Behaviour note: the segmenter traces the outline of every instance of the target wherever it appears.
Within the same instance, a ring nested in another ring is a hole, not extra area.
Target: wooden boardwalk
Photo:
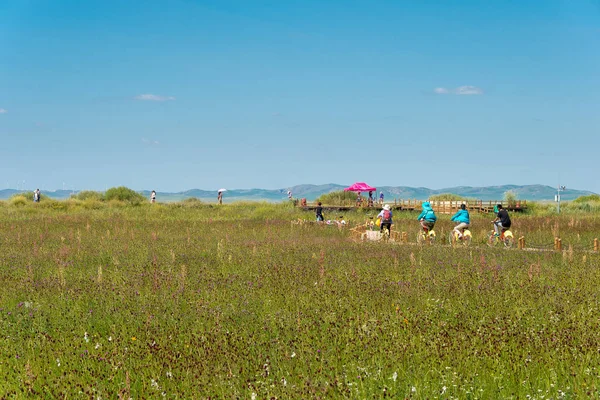
[[[429,201],[435,212],[441,214],[452,214],[456,212],[460,209],[461,204],[465,204],[470,212],[492,213],[496,204],[502,204],[505,209],[512,212],[522,212],[527,210],[527,200],[520,200],[512,202],[488,200],[472,200],[470,201]],[[412,200],[394,199],[394,202],[386,202],[394,211],[421,211],[423,200]],[[339,206],[335,205],[322,205],[324,211],[344,211],[367,210],[381,210],[382,205],[376,203],[371,207],[366,204],[350,206],[344,205]],[[314,202],[299,202],[299,206],[305,210],[314,210],[318,205]]]

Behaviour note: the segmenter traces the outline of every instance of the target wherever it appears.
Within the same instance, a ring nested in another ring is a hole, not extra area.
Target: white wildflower
[[[159,389],[159,386],[157,381],[153,379],[151,379],[151,387],[152,387],[157,390]]]
[[[87,344],[89,341],[88,334],[86,331],[84,334],[84,340]]]
[[[256,400],[257,396],[257,394],[253,392],[252,392],[251,396],[251,400]]]
[[[166,374],[167,378],[171,379],[172,377],[173,376],[171,371],[167,371]]]
[[[291,355],[291,358],[293,358],[297,355],[296,354],[294,351]]]
[[[412,385],[411,392],[415,393],[417,389],[415,388],[417,387],[413,386]]]
[[[58,367],[62,366],[61,365],[60,359],[58,358],[57,357],[56,362]]]
[[[392,380],[395,382],[396,382],[398,374],[396,373],[398,372],[394,372],[392,376]]]

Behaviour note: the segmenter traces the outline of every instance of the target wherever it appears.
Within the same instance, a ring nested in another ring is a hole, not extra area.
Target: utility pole
[[[563,186],[559,185],[557,189],[557,195],[555,196],[555,200],[557,203],[557,212],[559,215],[560,211],[560,203],[561,199],[560,192],[564,191],[566,190],[566,186]]]

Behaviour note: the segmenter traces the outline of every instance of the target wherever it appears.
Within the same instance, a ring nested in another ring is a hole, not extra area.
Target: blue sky
[[[372,185],[443,187],[513,184],[559,184],[600,192],[598,161],[600,142],[600,3],[596,1],[549,0],[520,2],[455,0],[389,1],[250,1],[5,0],[0,3],[0,187],[93,189],[124,185],[137,190],[178,191],[194,188],[284,188],[303,183],[351,183],[362,180]]]

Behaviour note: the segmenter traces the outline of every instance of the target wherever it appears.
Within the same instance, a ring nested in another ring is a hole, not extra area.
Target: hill
[[[544,185],[502,185],[500,186],[474,187],[466,186],[432,189],[421,187],[416,188],[404,186],[383,186],[376,188],[384,193],[386,200],[401,199],[413,199],[424,200],[433,195],[445,193],[451,193],[468,198],[483,200],[502,200],[505,192],[511,190],[516,193],[517,198],[523,200],[546,201],[553,201],[556,193],[556,188]],[[348,185],[332,184],[313,185],[309,184],[305,184],[283,189],[232,189],[225,192],[224,201],[228,202],[243,200],[277,202],[287,200],[287,190],[291,190],[294,198],[304,198],[311,201],[323,194],[341,190]],[[192,197],[208,201],[216,201],[217,192],[213,190],[193,189],[175,193],[157,192],[157,198],[158,202],[169,202],[178,201]],[[561,193],[562,200],[572,200],[578,197],[595,193],[585,190],[568,189]],[[77,191],[58,190],[54,191],[42,190],[43,195],[56,199],[67,199]],[[12,195],[22,192],[12,189],[0,190],[0,199],[9,199]],[[142,194],[149,198],[150,190],[142,190]],[[34,190],[26,190],[25,192],[31,192]]]

